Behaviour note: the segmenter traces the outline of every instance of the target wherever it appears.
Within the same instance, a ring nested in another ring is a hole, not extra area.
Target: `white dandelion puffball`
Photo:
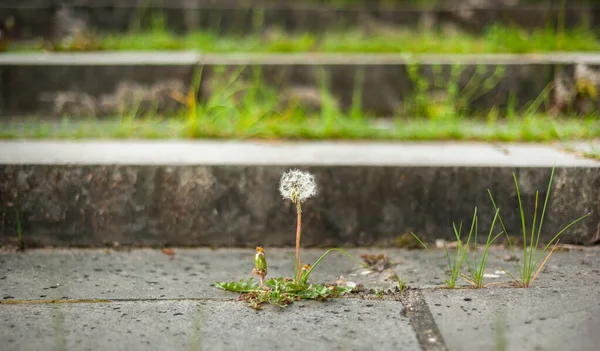
[[[305,172],[295,169],[291,169],[283,174],[281,178],[279,190],[283,198],[292,200],[294,202],[302,202],[317,194],[317,187],[314,176],[310,172]]]

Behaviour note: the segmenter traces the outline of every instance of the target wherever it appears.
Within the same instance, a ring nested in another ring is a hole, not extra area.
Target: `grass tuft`
[[[486,241],[483,251],[480,257],[478,257],[478,232],[477,228],[478,220],[476,213],[474,216],[475,228],[475,234],[473,242],[473,253],[472,262],[468,254],[465,261],[467,265],[469,274],[462,277],[475,288],[484,288],[483,280],[487,265],[489,255],[488,250],[492,244],[503,232],[498,233],[494,237],[493,232],[499,211],[496,210]]]
[[[539,249],[539,242],[541,234],[543,222],[548,202],[551,192],[551,187],[555,171],[555,167],[553,167],[549,181],[544,203],[539,221],[539,225],[536,221],[538,212],[539,192],[536,191],[534,212],[533,214],[530,234],[528,233],[521,195],[516,175],[514,172],[513,177],[517,194],[522,231],[523,245],[523,251],[522,258],[517,265],[518,271],[518,278],[505,270],[506,274],[520,287],[527,288],[531,286],[553,252],[558,242],[559,237],[568,229],[572,226],[590,215],[589,213],[573,221],[557,233],[543,248]],[[509,246],[515,257],[515,251],[501,216],[497,215],[504,232],[507,236]],[[493,205],[497,212],[500,212],[490,191],[488,190],[489,195]],[[552,245],[552,248],[548,251]]]

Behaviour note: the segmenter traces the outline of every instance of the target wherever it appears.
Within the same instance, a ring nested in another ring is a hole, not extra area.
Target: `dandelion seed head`
[[[314,177],[311,173],[302,171],[295,169],[291,169],[283,174],[281,178],[279,190],[283,198],[292,200],[295,203],[304,201],[317,194],[317,186]]]

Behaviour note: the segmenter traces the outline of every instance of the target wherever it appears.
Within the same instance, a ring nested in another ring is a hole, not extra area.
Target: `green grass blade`
[[[478,260],[477,253],[478,233],[478,219],[476,215],[475,216],[475,226],[474,245],[474,252],[475,262],[479,261]],[[469,248],[467,243],[467,245],[467,251]]]
[[[294,281],[298,281],[298,276],[297,263],[295,259],[294,254],[290,254],[290,258],[293,269],[294,275]]]
[[[499,215],[499,210],[496,210],[490,229],[484,250],[482,254],[480,263],[478,271],[479,275],[481,275],[482,276],[485,269],[487,265],[487,254],[488,250],[491,245],[503,232],[501,232],[497,235],[492,238],[493,230],[495,228],[495,224],[497,219]]]
[[[525,216],[519,188],[517,178],[515,173],[513,173],[514,182],[518,198],[520,215],[522,224],[523,236],[523,270],[521,276],[522,279],[526,279],[526,277],[530,277],[531,274],[527,271],[527,236]]]
[[[539,261],[544,254],[547,250],[558,238],[561,235],[569,228],[580,221],[587,217],[591,215],[591,213],[589,213],[585,215],[581,217],[580,217],[563,228],[560,232],[555,235],[552,239],[541,251],[539,255],[535,261],[534,266],[535,267],[538,265]]]
[[[490,190],[488,188],[488,193],[495,210],[498,211],[498,218],[502,228],[505,234],[511,252],[514,257],[516,257],[516,254],[514,246],[513,246],[503,221],[502,217],[499,212],[499,210],[500,210],[496,204],[492,194]],[[519,271],[519,275],[522,276],[522,272],[521,265],[517,264],[516,266]]]
[[[477,219],[477,207],[475,207],[472,223],[470,228],[468,237],[465,245],[463,245],[461,241],[459,236],[458,240],[457,249],[457,256],[459,260],[457,271],[458,272],[462,266],[462,264],[467,257],[468,252],[474,229],[476,231],[478,217]]]
[[[22,241],[22,227],[20,210],[19,197],[18,192],[15,198],[15,212],[16,222],[17,238],[20,244]]]
[[[539,238],[541,234],[542,226],[547,206],[551,191],[551,186],[552,184],[555,171],[555,166],[553,166],[551,174],[549,181],[546,195],[542,212],[540,219],[540,223],[539,225],[536,243],[536,247],[538,246],[539,242]]]
[[[539,197],[539,191],[536,191],[535,202],[533,220],[530,239],[529,244],[529,255],[528,260],[529,258],[528,265],[528,272],[533,272],[533,266],[532,268],[533,258],[537,249],[534,245],[534,239],[536,222],[538,209]]]
[[[349,257],[350,258],[355,261],[363,267],[368,269],[368,265],[362,262],[354,257],[344,250],[340,248],[331,248],[324,253],[320,257],[311,267],[303,277],[302,280],[303,285],[308,279],[313,269],[317,267],[327,254],[333,251],[337,251],[342,253]]]
[[[512,279],[514,280],[517,285],[522,286],[523,286],[522,282],[521,280],[516,278],[509,272],[503,268],[501,267],[497,267],[501,270],[506,274]]]
[[[412,231],[411,234],[423,247],[424,247],[426,251],[431,252],[425,243],[418,238]]]

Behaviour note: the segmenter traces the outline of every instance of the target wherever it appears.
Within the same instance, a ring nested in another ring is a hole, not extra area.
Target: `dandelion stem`
[[[301,228],[301,202],[297,200],[296,204],[297,212],[297,222],[296,243],[296,249],[297,271],[297,275],[298,279],[300,279],[301,269],[300,250]]]

